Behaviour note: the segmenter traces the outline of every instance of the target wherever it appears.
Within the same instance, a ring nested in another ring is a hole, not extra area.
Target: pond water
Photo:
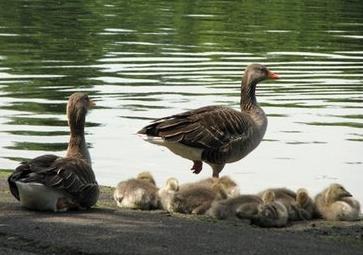
[[[144,170],[151,170],[160,186],[170,175],[179,178],[181,182],[191,181],[212,175],[207,164],[199,177],[190,172],[191,162],[176,156],[165,149],[142,141],[135,133],[152,119],[211,104],[222,104],[238,109],[240,81],[243,69],[250,63],[264,63],[282,79],[261,83],[257,89],[257,97],[268,116],[269,123],[264,140],[257,149],[241,161],[226,166],[222,173],[235,178],[243,193],[256,192],[268,187],[286,186],[291,188],[306,187],[313,194],[333,182],[340,182],[363,202],[363,79],[363,1],[293,1],[289,0],[269,1],[222,1],[218,0],[182,1],[82,1],[13,0],[0,2],[0,169],[14,169],[20,161],[46,153],[64,154],[67,146],[68,134],[65,113],[66,98],[74,91],[87,91],[97,102],[97,107],[88,114],[87,137],[97,179],[102,184],[113,185]]]

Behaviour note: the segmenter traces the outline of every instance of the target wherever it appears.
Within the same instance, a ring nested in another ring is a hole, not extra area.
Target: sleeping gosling
[[[259,193],[260,198],[267,192],[272,191],[275,196],[275,200],[283,204],[288,210],[289,220],[293,221],[302,220],[308,220],[312,219],[315,211],[315,206],[313,201],[308,194],[307,190],[302,188],[295,192],[289,189],[285,188],[271,188],[266,190]]]
[[[160,204],[158,193],[158,189],[156,186],[155,181],[152,175],[148,172],[142,172],[138,174],[137,178],[134,178],[118,183],[114,192],[114,199],[116,202],[118,207],[134,209],[149,210],[155,209],[159,208]]]
[[[268,191],[263,194],[262,198],[263,202],[258,208],[258,212],[257,216],[253,217],[251,222],[256,225],[263,227],[283,227],[287,225],[289,216],[288,211],[284,204],[277,200],[274,191]]]
[[[172,199],[170,206],[170,211],[175,212],[187,214],[204,214],[210,207],[214,200],[227,199],[227,194],[225,190],[224,186],[218,183],[211,186],[206,185],[202,185],[195,183],[194,185],[190,184],[188,186],[182,187],[175,194]]]
[[[233,197],[223,200],[213,202],[210,209],[208,210],[206,214],[212,217],[219,219],[225,219],[233,217],[238,217],[244,219],[251,219],[258,214],[258,206],[263,203],[262,199],[256,195],[238,195],[240,196]]]
[[[239,195],[239,188],[236,182],[233,180],[228,176],[223,176],[219,178],[216,178],[212,177],[200,180],[196,182],[188,183],[180,185],[180,189],[186,189],[184,188],[195,186],[195,185],[202,186],[212,187],[214,185],[218,184],[222,185],[228,197],[234,197]]]
[[[236,217],[240,219],[246,219],[250,220],[254,224],[263,227],[282,227],[287,225],[288,219],[288,212],[286,207],[280,202],[276,201],[275,194],[271,191],[267,191],[269,192],[265,192],[262,198],[256,195],[242,195],[224,200],[218,201],[213,202],[211,207],[206,214],[215,218],[220,219],[225,219],[229,218]]]

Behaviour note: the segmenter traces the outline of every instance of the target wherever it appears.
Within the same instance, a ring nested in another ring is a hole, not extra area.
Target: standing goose
[[[74,93],[69,98],[67,109],[68,124],[70,128],[70,137],[66,157],[59,157],[55,155],[43,155],[26,162],[22,162],[8,178],[10,190],[16,199],[20,201],[21,205],[26,208],[37,210],[66,211],[70,209],[84,209],[89,208],[96,203],[99,195],[99,189],[91,165],[91,161],[84,135],[85,120],[88,109],[96,104],[83,93]]]
[[[260,64],[250,64],[246,69],[242,79],[240,101],[241,112],[225,106],[208,106],[166,117],[157,120],[142,129],[138,133],[147,141],[159,145],[165,146],[175,154],[193,161],[193,165],[191,169],[196,174],[200,173],[202,169],[202,162],[209,164],[213,170],[213,177],[219,177],[219,174],[226,164],[240,160],[258,146],[265,133],[267,125],[267,119],[265,114],[261,107],[257,104],[255,93],[257,83],[267,79],[277,79],[278,75],[270,71],[264,66]]]

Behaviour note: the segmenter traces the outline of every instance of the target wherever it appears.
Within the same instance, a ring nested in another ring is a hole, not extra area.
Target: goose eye
[[[265,73],[266,72],[266,68],[262,67],[258,67],[258,71],[262,73]]]

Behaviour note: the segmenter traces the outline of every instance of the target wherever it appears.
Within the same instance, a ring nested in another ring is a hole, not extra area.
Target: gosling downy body
[[[137,132],[144,140],[154,144],[164,146],[174,153],[182,157],[193,161],[192,171],[196,174],[200,173],[204,162],[211,166],[213,173],[213,177],[219,177],[219,174],[227,163],[235,162],[243,158],[258,146],[262,139],[265,133],[267,125],[267,118],[263,110],[257,103],[255,92],[257,84],[266,79],[276,79],[279,77],[270,71],[265,66],[258,64],[251,64],[246,69],[243,76],[241,86],[240,107],[240,111],[224,106],[208,106],[174,115],[159,119]]]
[[[218,219],[224,219],[236,217],[240,219],[245,219],[249,220],[254,224],[263,227],[281,227],[286,226],[288,219],[288,215],[287,208],[280,202],[275,200],[275,195],[271,191],[264,194],[262,198],[256,195],[242,195],[224,200],[218,201],[213,202],[211,207],[206,214],[210,216],[214,217]]]
[[[116,202],[118,207],[134,209],[149,210],[156,209],[160,207],[160,203],[158,193],[158,189],[152,176],[149,172],[142,172],[138,174],[137,178],[133,178],[125,181],[120,182],[116,187],[114,193],[114,199]]]
[[[352,195],[341,185],[336,183],[331,185],[320,193],[315,197],[315,202],[317,210],[321,217],[327,220],[342,221],[352,221],[359,220],[360,216],[360,203],[352,197]]]
[[[258,211],[258,215],[252,218],[252,223],[261,227],[285,227],[288,223],[289,216],[288,211],[284,204],[277,200],[274,191],[268,191],[263,194],[262,198],[263,204],[259,206]]]
[[[189,184],[188,186],[180,187],[179,191],[175,193],[171,202],[170,208],[171,212],[175,212],[187,214],[204,214],[210,207],[213,201],[224,199],[228,197],[223,185],[217,183],[210,186],[196,183],[193,185]]]
[[[9,177],[8,180],[10,191],[23,207],[34,210],[55,211],[53,212],[66,211],[72,209],[86,209],[91,207],[97,202],[99,194],[99,189],[91,164],[91,159],[87,147],[84,134],[85,119],[88,109],[94,105],[94,102],[89,99],[87,94],[83,93],[74,93],[69,98],[67,106],[67,110],[68,124],[70,128],[70,137],[66,157],[61,157],[54,155],[43,155],[22,163],[15,170]]]
[[[200,180],[196,182],[183,184],[179,188],[184,189],[188,187],[192,187],[197,185],[200,186],[213,187],[213,185],[217,185],[217,184],[221,185],[226,193],[227,197],[234,197],[239,195],[240,193],[239,188],[237,184],[233,179],[228,176],[223,176],[218,178],[212,177]]]
[[[263,204],[262,200],[259,196],[255,195],[238,195],[240,196],[233,197],[223,200],[218,201],[214,201],[211,207],[206,214],[215,218],[220,219],[225,219],[234,217],[238,217],[242,219],[251,219],[255,217],[258,213],[258,209],[261,204]]]
[[[293,221],[302,220],[309,220],[313,218],[315,211],[315,206],[313,201],[308,194],[307,190],[302,188],[295,192],[289,189],[285,188],[271,188],[266,190],[259,193],[261,197],[268,192],[273,192],[275,196],[275,200],[280,202],[288,209],[289,220]]]

